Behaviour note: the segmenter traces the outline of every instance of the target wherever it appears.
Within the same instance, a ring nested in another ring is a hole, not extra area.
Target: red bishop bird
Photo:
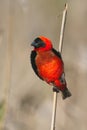
[[[44,81],[45,81],[49,84],[53,86],[53,91],[60,92],[62,92],[62,95],[63,99],[67,99],[66,98],[71,96],[71,94],[67,87],[67,84],[65,78],[64,69],[64,65],[60,52],[56,51],[53,47],[52,42],[47,38],[43,36],[40,36],[38,37],[33,41],[31,45],[34,46],[34,50],[32,50],[31,55],[31,64],[34,71],[37,76]]]

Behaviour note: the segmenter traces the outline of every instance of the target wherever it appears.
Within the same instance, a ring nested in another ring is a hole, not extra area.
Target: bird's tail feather
[[[63,97],[61,98],[65,99],[71,96],[72,95],[70,91],[69,92],[68,88],[66,88],[62,91],[62,95]]]

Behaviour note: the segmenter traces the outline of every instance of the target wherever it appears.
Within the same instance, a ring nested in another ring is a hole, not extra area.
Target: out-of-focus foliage
[[[52,87],[41,81],[35,75],[31,67],[30,62],[29,56],[32,49],[30,45],[34,38],[39,35],[43,35],[51,39],[55,48],[58,49],[58,45],[60,32],[62,13],[61,13],[64,8],[66,0],[36,0],[38,1],[32,0],[0,0],[0,104],[4,99],[7,104],[5,104],[7,109],[5,117],[4,128],[6,130],[43,130],[50,129],[52,110],[52,104],[53,98]],[[68,86],[72,93],[72,97],[64,101],[61,98],[60,93],[58,96],[57,119],[56,124],[56,129],[65,130],[87,130],[87,105],[86,101],[87,97],[87,80],[87,39],[87,0],[67,0],[69,6],[68,8],[68,12],[65,33],[64,40],[63,53],[62,53],[65,66],[65,70],[67,82]],[[4,117],[3,106],[1,104],[0,111],[0,118]]]

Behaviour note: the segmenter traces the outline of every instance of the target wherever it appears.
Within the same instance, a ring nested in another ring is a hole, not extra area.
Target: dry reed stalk
[[[62,21],[60,35],[59,48],[59,52],[62,53],[63,42],[64,38],[65,25],[66,21],[67,13],[68,4],[66,2],[65,7],[65,8],[63,12]],[[51,130],[55,130],[56,116],[57,102],[57,92],[54,92],[53,103],[53,107],[52,116],[51,129]]]

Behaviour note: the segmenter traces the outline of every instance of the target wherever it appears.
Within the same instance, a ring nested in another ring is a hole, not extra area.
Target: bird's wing
[[[39,76],[37,68],[35,61],[35,58],[37,54],[36,55],[36,51],[32,51],[30,57],[32,67],[35,73],[39,78],[43,80],[42,77]]]
[[[61,59],[62,59],[61,53],[57,51],[53,48],[52,51],[53,53]]]

